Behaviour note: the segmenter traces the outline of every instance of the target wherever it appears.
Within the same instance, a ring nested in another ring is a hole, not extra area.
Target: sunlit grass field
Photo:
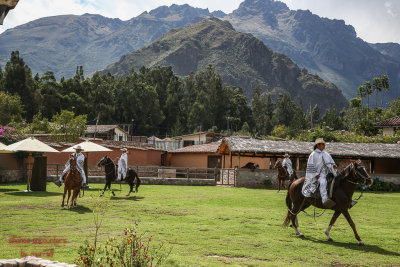
[[[302,266],[400,266],[400,193],[366,193],[360,201],[350,212],[360,235],[366,245],[362,247],[358,246],[351,229],[343,216],[339,217],[331,232],[334,242],[327,242],[324,232],[334,212],[328,211],[319,218],[314,219],[303,214],[299,215],[300,231],[305,235],[304,239],[295,237],[292,228],[282,228],[282,223],[286,213],[285,199],[286,191],[278,193],[274,190],[216,187],[157,186],[142,185],[138,193],[129,197],[124,197],[129,188],[125,184],[119,192],[119,185],[115,185],[116,197],[103,197],[103,201],[110,199],[99,234],[101,243],[111,236],[123,236],[123,230],[137,222],[139,232],[151,237],[155,247],[163,243],[171,252],[164,265],[168,266]],[[53,259],[71,263],[77,258],[78,247],[87,239],[92,243],[94,236],[93,207],[98,200],[102,184],[91,184],[92,189],[86,191],[83,198],[78,199],[78,207],[72,210],[61,209],[62,189],[48,183],[46,192],[22,192],[26,185],[0,185],[0,259],[20,258],[22,253],[38,253],[47,251],[53,247]],[[65,240],[66,243],[53,245],[12,243],[13,238],[28,239],[49,238]],[[308,212],[313,213],[315,209],[309,208]]]

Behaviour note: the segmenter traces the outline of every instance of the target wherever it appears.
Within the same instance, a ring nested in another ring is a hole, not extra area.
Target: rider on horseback
[[[85,158],[83,154],[81,153],[83,150],[79,144],[78,146],[74,147],[75,151],[74,155],[76,158],[76,167],[81,176],[82,180],[82,187],[86,189],[87,188],[89,188],[86,183],[86,176],[84,170],[84,166],[83,168]],[[70,168],[70,161],[69,159],[65,165],[65,168],[58,181],[55,182],[55,183],[59,188],[62,184],[64,179]]]
[[[336,176],[336,165],[330,154],[324,151],[325,147],[325,142],[322,138],[318,138],[315,142],[314,147],[314,151],[310,155],[308,159],[306,172],[306,176],[302,191],[305,197],[310,197],[316,191],[317,183],[319,181],[320,195],[321,193],[322,202],[325,206],[329,208],[333,207],[336,203],[332,200],[328,198],[327,189],[327,181],[326,177],[328,173],[333,173],[334,176]]]
[[[289,157],[288,153],[285,153],[284,157],[285,157],[282,163],[282,165],[286,171],[288,175],[289,178],[292,177],[293,173],[292,163],[290,159],[290,155]]]
[[[126,148],[122,148],[121,151],[124,151],[119,159],[118,164],[118,174],[117,181],[120,181],[125,179],[128,169],[128,165],[127,150]]]

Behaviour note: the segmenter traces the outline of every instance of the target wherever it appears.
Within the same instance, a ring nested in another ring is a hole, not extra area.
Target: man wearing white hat
[[[290,159],[290,155],[289,157],[288,153],[285,153],[283,163],[282,161],[282,165],[285,169],[288,175],[288,178],[292,177],[293,173],[292,163]]]
[[[81,176],[82,180],[82,187],[85,188],[89,188],[86,183],[86,176],[84,170],[84,162],[85,158],[82,152],[83,150],[81,146],[79,145],[75,147],[74,146],[75,151],[76,163],[76,167]],[[70,161],[69,159],[65,165],[65,168],[59,179],[55,184],[59,187],[62,185],[63,181],[63,179],[68,172],[70,168]]]
[[[121,157],[119,158],[118,165],[118,174],[117,181],[121,181],[121,180],[125,179],[128,169],[128,164],[127,149],[125,148],[123,148],[121,149],[122,153]]]
[[[327,191],[327,182],[326,177],[328,173],[332,173],[335,177],[337,174],[335,168],[337,167],[335,163],[330,154],[324,151],[325,147],[325,142],[322,138],[318,138],[315,142],[314,147],[314,151],[310,155],[308,159],[306,172],[306,176],[304,184],[302,190],[303,195],[306,197],[311,197],[316,190],[319,181],[320,192],[323,204],[328,208],[332,208],[336,203],[332,200],[328,198]]]

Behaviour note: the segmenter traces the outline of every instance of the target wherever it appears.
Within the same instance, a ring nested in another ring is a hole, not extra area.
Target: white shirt
[[[284,158],[283,163],[282,161],[282,166],[287,168],[287,169],[289,176],[292,176],[293,173],[292,164],[291,160],[288,158]]]
[[[127,154],[125,151],[121,156],[118,162],[118,180],[122,179],[121,178],[121,176],[123,180],[126,176],[128,168],[128,161]]]
[[[324,151],[318,150],[320,149],[315,149],[310,155],[308,159],[306,172],[306,176],[302,191],[304,196],[309,197],[314,193],[317,187],[318,183],[316,176],[320,175],[320,179],[324,179],[329,172],[332,172],[336,177],[336,171],[334,168],[335,163],[330,154]]]

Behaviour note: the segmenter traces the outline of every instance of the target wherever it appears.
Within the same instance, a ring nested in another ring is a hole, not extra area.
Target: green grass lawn
[[[324,233],[333,212],[329,211],[315,220],[303,214],[299,215],[300,231],[306,235],[304,239],[295,237],[292,229],[281,226],[286,213],[285,198],[286,192],[278,193],[274,190],[262,190],[239,188],[210,187],[158,186],[141,186],[138,195],[125,198],[128,185],[123,185],[122,192],[116,191],[116,197],[111,197],[100,232],[100,239],[103,241],[112,236],[122,236],[124,228],[131,227],[137,220],[139,232],[152,237],[152,242],[156,244],[164,243],[172,251],[166,263],[167,266],[282,266],[290,264],[296,266],[400,266],[400,193],[377,194],[368,192],[351,211],[352,217],[357,226],[358,232],[366,245],[362,247],[358,246],[351,229],[343,216],[339,217],[331,232],[334,242],[327,242]],[[0,185],[0,259],[21,257],[21,252],[39,251],[45,248],[40,244],[9,244],[10,238],[14,236],[29,238],[54,237],[67,240],[65,246],[54,247],[54,260],[72,263],[77,256],[77,248],[87,239],[93,242],[94,234],[93,208],[103,184],[90,184],[94,188],[85,192],[85,197],[77,200],[79,207],[73,210],[61,209],[62,189],[48,183],[46,192],[36,192],[24,193],[25,185]],[[310,214],[315,211],[309,207]],[[114,185],[115,190],[120,186]]]

